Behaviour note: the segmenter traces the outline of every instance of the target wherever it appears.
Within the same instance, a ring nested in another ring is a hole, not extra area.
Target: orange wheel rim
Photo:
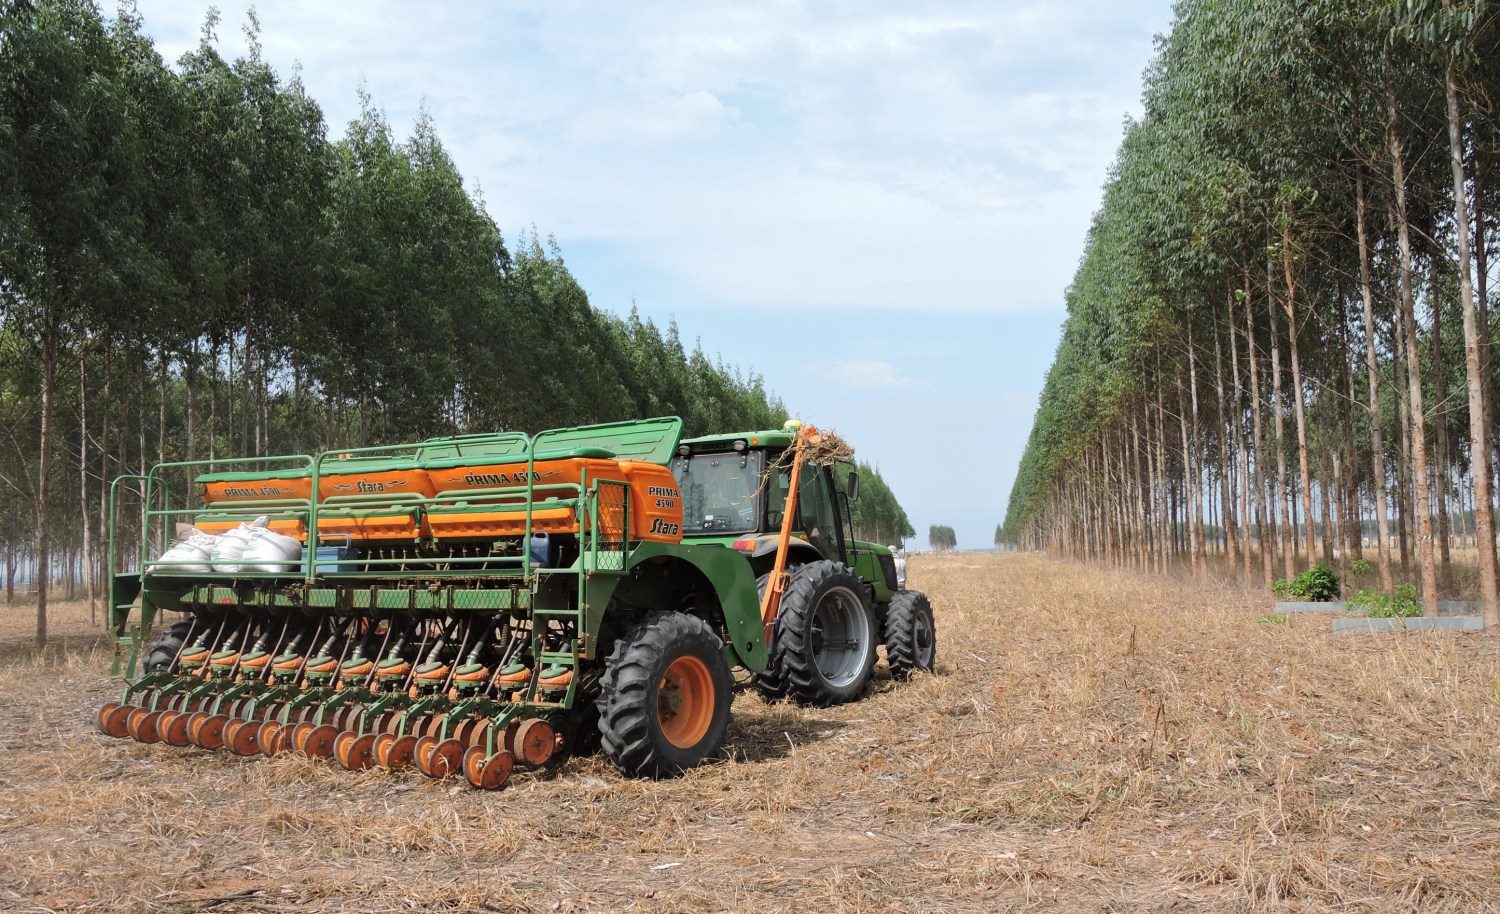
[[[153,711],[145,715],[140,721],[134,735],[138,741],[148,744],[154,744],[160,740],[160,736],[156,728],[157,721],[163,712]]]
[[[117,738],[122,738],[128,735],[126,722],[131,710],[130,706],[114,705],[106,705],[105,709],[101,710],[100,723],[101,730],[110,737]]]
[[[335,737],[333,745],[333,756],[340,765],[346,769],[351,770],[351,757],[349,751],[357,735],[350,731],[342,731]]]
[[[332,755],[334,741],[339,731],[331,725],[326,724],[317,727],[309,733],[305,745],[305,751],[308,756],[314,758],[328,758]]]
[[[413,751],[417,738],[409,735],[398,737],[391,743],[386,751],[386,758],[385,765],[390,768],[399,768],[411,763]]]
[[[183,712],[172,712],[172,718],[163,724],[160,720],[157,725],[162,732],[163,740],[174,746],[185,747],[190,743],[188,730],[189,715]]]
[[[666,739],[677,748],[688,749],[697,745],[707,733],[714,716],[716,701],[711,674],[706,664],[695,656],[683,656],[674,660],[666,669],[659,684],[657,705],[659,726]]]
[[[459,740],[450,738],[439,743],[428,754],[427,771],[433,778],[444,779],[460,771],[466,746]]]
[[[512,752],[502,749],[487,759],[479,769],[477,782],[473,782],[476,787],[487,790],[495,790],[503,787],[510,777],[514,762]]]
[[[247,757],[258,752],[259,748],[257,736],[262,726],[261,722],[243,722],[226,741],[232,753],[238,756]]]
[[[486,757],[485,749],[478,746],[472,746],[466,750],[463,759],[463,766],[465,777],[473,787],[482,787],[481,775]]]
[[[230,719],[224,715],[213,715],[205,720],[198,731],[196,741],[197,745],[205,749],[216,750],[222,747],[224,743],[224,730]]]
[[[383,733],[376,736],[372,746],[372,752],[375,763],[381,767],[386,768],[390,767],[389,751],[397,738],[389,733]]]
[[[367,733],[359,736],[354,740],[348,750],[351,770],[359,771],[371,766],[374,762],[373,751],[376,735],[372,733]]]
[[[266,722],[261,728],[257,735],[257,742],[263,754],[273,757],[278,751],[281,732],[283,728],[279,721],[272,720]]]

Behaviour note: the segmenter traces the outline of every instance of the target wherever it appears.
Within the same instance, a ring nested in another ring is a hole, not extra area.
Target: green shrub
[[[1368,574],[1372,569],[1371,564],[1366,560],[1362,558],[1356,558],[1350,564],[1350,573],[1360,575]]]
[[[1280,598],[1294,597],[1305,601],[1322,602],[1336,599],[1341,591],[1341,584],[1338,574],[1327,565],[1319,564],[1300,573],[1295,578],[1278,580],[1272,583],[1273,594]]]
[[[1413,617],[1422,615],[1422,606],[1417,586],[1410,584],[1396,585],[1392,594],[1387,594],[1371,589],[1361,589],[1346,602],[1350,608],[1362,611],[1367,617],[1376,618]]]

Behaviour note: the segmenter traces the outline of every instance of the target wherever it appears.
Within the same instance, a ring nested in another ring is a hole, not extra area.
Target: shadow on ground
[[[844,729],[848,725],[841,721],[777,715],[736,714],[727,735],[725,753],[748,762],[758,762],[786,758],[796,749],[825,740]]]

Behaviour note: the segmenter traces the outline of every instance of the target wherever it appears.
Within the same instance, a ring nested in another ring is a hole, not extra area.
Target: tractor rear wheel
[[[176,661],[185,640],[191,631],[193,623],[189,620],[175,623],[150,644],[146,651],[142,665],[143,672],[149,673],[169,669]]]
[[[931,607],[925,593],[903,589],[893,596],[886,614],[885,643],[887,661],[892,677],[898,680],[908,679],[914,671],[931,672],[935,666],[936,652],[935,624]]]
[[[868,684],[876,658],[876,627],[872,613],[866,603],[864,585],[846,565],[830,561],[820,561],[798,567],[783,592],[774,629],[774,637],[768,669],[761,678],[784,684],[785,694],[801,704],[826,707],[860,699]]]
[[[729,723],[732,680],[721,639],[705,621],[685,613],[663,612],[653,614],[618,641],[606,665],[597,702],[603,752],[620,771],[631,776],[671,777],[719,753]]]

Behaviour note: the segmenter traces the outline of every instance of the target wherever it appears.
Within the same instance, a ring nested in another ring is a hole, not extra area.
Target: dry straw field
[[[108,740],[93,731],[93,710],[112,695],[102,652],[76,617],[62,654],[39,661],[24,650],[29,612],[5,610],[0,684],[0,909],[23,911],[986,911],[1500,911],[1500,640],[1492,635],[1331,636],[1325,620],[1260,621],[1266,601],[1248,592],[1115,574],[1026,555],[959,555],[913,559],[912,584],[932,594],[942,638],[940,673],[900,687],[881,677],[867,701],[826,712],[767,705],[748,692],[736,697],[731,759],[670,782],[624,781],[598,759],[572,760],[553,781],[520,778],[496,795],[371,770],[358,775],[301,759],[255,760]]]

